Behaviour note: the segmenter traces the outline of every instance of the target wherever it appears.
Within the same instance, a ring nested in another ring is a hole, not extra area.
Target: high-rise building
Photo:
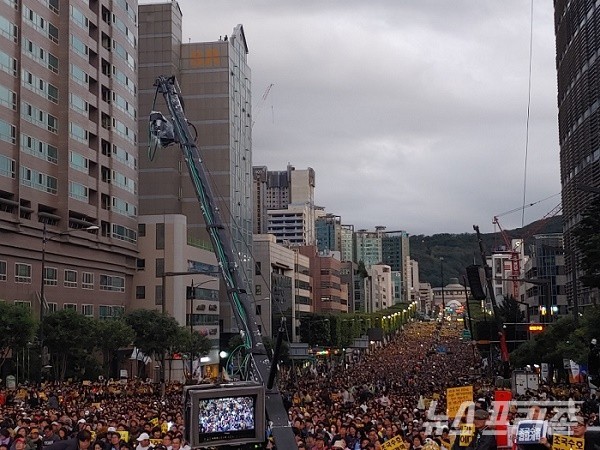
[[[88,316],[105,318],[122,313],[127,303],[137,257],[137,68],[137,3],[133,0],[48,0],[32,2],[7,0],[0,3],[0,62],[0,290],[3,299],[22,303],[40,311],[40,291],[44,291],[49,311],[66,308],[76,309]],[[95,229],[94,233],[84,232],[91,227]]]
[[[152,109],[167,111],[160,97],[154,106],[155,89],[153,85],[157,75],[176,76],[183,96],[186,118],[197,132],[197,145],[201,152],[211,185],[217,198],[213,199],[221,212],[224,228],[231,233],[232,246],[237,253],[238,265],[244,272],[241,278],[247,281],[246,289],[251,290],[253,271],[250,255],[252,243],[252,215],[251,76],[247,61],[248,48],[243,27],[237,24],[230,36],[222,36],[212,41],[183,43],[181,30],[183,14],[176,0],[163,3],[139,5],[139,38],[140,130],[147,130],[147,116]],[[192,242],[209,241],[199,203],[181,151],[175,146],[159,150],[152,161],[146,156],[147,142],[143,139],[139,142],[145,156],[140,158],[140,211],[144,214],[184,214],[188,222],[188,239]],[[224,330],[237,331],[232,314],[224,313]],[[223,298],[222,312],[229,311],[227,299]]]
[[[270,233],[277,237],[277,242],[282,244],[313,245],[315,241],[315,228],[316,210],[314,202],[315,173],[313,169],[297,170],[289,164],[285,171],[268,171],[265,166],[258,166],[253,168],[253,186],[252,190],[254,201],[254,231],[258,234]]]
[[[318,251],[322,252],[326,250],[335,251],[341,251],[341,217],[331,214],[326,214],[315,219],[315,226],[316,242]]]
[[[598,301],[598,291],[591,293],[578,282],[575,288],[573,281],[573,272],[579,265],[580,256],[576,248],[573,232],[578,225],[583,213],[600,188],[600,111],[598,97],[600,86],[600,79],[597,74],[600,63],[597,55],[600,50],[600,40],[596,38],[596,30],[600,23],[600,11],[595,3],[582,0],[556,0],[554,4],[555,10],[556,60],[558,87],[558,109],[563,225],[566,260],[567,296],[569,304],[573,304],[575,292],[580,305],[591,304],[593,295]]]
[[[399,302],[410,302],[410,294],[411,283],[410,281],[411,273],[409,265],[410,257],[409,234],[405,231],[387,231],[381,230],[381,236],[382,262],[390,266],[392,271],[400,274],[400,284]],[[417,286],[418,290],[418,282],[411,287]]]
[[[362,261],[364,264],[366,269],[370,269],[371,265],[382,263],[382,249],[381,245],[382,243],[381,234],[379,229],[374,232],[363,229],[354,232],[354,248],[355,254],[353,260],[358,263]]]

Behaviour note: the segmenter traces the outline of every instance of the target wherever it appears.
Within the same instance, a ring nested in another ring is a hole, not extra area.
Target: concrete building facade
[[[39,298],[43,283],[49,311],[65,308],[77,309],[88,316],[106,319],[122,313],[127,304],[137,257],[137,160],[137,2],[130,0],[100,0],[89,2],[82,0],[28,2],[10,1],[0,2],[0,15],[3,24],[0,39],[0,180],[0,290],[3,300],[20,302],[40,312]],[[41,253],[45,242],[46,269],[42,274]],[[93,226],[96,233],[80,231]]]
[[[578,225],[584,212],[593,199],[597,198],[600,187],[600,148],[598,134],[600,123],[600,111],[598,97],[600,86],[600,78],[597,74],[600,66],[600,61],[597,56],[600,49],[600,43],[596,31],[600,24],[600,11],[595,2],[580,0],[555,0],[554,5],[555,15],[556,60],[558,87],[558,113],[564,242],[566,258],[566,291],[569,305],[573,305],[575,292],[580,306],[586,306],[600,301],[599,289],[590,290],[577,281],[574,286],[573,279],[577,279],[580,256],[576,246],[573,232]]]
[[[212,344],[212,349],[203,364],[205,368],[209,366],[218,367],[219,359],[220,316],[219,297],[219,270],[215,254],[212,249],[193,246],[188,241],[186,216],[180,215],[140,215],[139,228],[139,255],[137,271],[133,278],[134,294],[130,309],[153,309],[166,312],[177,320],[180,325],[184,325],[208,338]]]
[[[139,126],[141,131],[147,129],[147,116],[152,109],[165,110],[162,98],[153,106],[155,92],[154,81],[160,75],[175,75],[184,96],[186,117],[198,133],[197,142],[215,194],[219,198],[213,199],[222,214],[224,228],[230,232],[232,245],[237,251],[237,263],[243,272],[242,279],[248,283],[245,289],[250,290],[253,277],[252,252],[252,209],[251,74],[247,61],[248,48],[243,27],[237,24],[231,35],[207,42],[182,43],[182,12],[176,0],[157,4],[144,4],[139,6],[139,60],[140,105]],[[176,145],[160,151],[152,161],[148,156],[140,157],[140,209],[143,214],[184,214],[188,220],[188,239],[202,245],[209,242],[208,236],[195,190],[189,176],[182,153]],[[228,302],[222,293],[221,304],[225,330],[238,332]],[[140,140],[140,147],[145,155],[148,144],[145,138]]]

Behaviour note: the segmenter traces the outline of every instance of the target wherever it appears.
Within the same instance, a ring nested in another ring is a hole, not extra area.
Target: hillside
[[[473,264],[481,264],[481,255],[475,233],[452,234],[446,233],[429,236],[420,235],[410,236],[410,250],[411,258],[419,262],[420,282],[429,282],[434,287],[441,287],[441,278],[440,257],[444,257],[444,280],[446,284],[451,276],[461,280],[467,266]],[[511,238],[525,238],[526,250],[528,250],[531,239],[531,234],[557,233],[562,232],[562,216],[556,216],[551,218],[534,222],[524,227],[506,231]],[[504,243],[500,233],[481,234],[484,248],[487,255]]]

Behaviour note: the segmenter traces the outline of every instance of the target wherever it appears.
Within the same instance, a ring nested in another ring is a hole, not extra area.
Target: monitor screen
[[[204,385],[184,386],[185,436],[192,448],[208,446],[214,447],[222,445],[230,445],[241,443],[264,442],[265,438],[265,389],[262,384],[254,382],[236,382],[227,384]]]
[[[233,439],[242,438],[252,438],[255,434],[255,407],[256,396],[244,395],[239,396],[223,397],[200,399],[198,402],[198,438],[199,442],[210,442],[216,439],[221,440],[229,437]]]

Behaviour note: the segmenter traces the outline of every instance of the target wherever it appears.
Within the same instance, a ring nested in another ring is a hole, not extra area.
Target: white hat
[[[140,434],[140,435],[137,439],[137,441],[149,440],[150,438],[148,434],[149,433],[144,432]]]
[[[82,418],[83,419],[79,419],[78,422],[79,424],[84,423],[86,423],[86,420]]]
[[[116,428],[114,427],[109,427],[107,431],[107,433],[109,433],[116,432]]]
[[[332,449],[337,448],[343,449],[344,450],[346,449],[346,445],[344,441],[345,440],[337,440],[339,441],[335,441],[332,446]]]
[[[594,337],[591,341],[592,346],[593,345],[596,345],[597,343],[597,341]]]

